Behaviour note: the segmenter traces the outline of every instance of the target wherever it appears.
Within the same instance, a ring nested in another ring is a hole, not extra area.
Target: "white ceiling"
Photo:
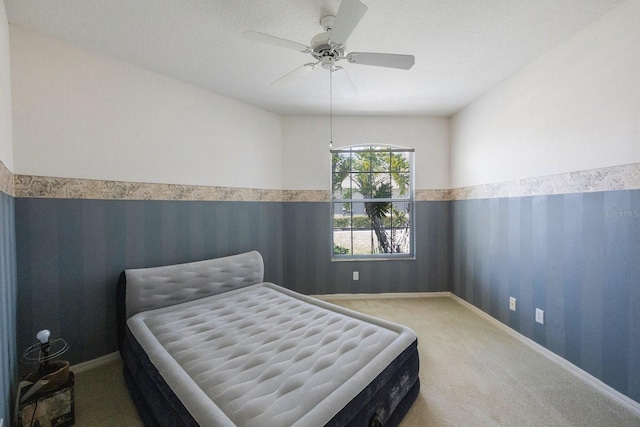
[[[322,69],[315,70],[290,84],[271,86],[272,82],[297,67],[313,61],[311,55],[246,40],[240,35],[245,29],[259,31],[308,45],[314,35],[323,31],[319,23],[321,16],[336,13],[341,0],[5,0],[9,24],[31,29],[247,103],[281,114],[329,114],[329,72]],[[362,0],[369,9],[347,42],[347,51],[415,54],[415,66],[407,71],[340,62],[357,88],[358,96],[351,98],[333,97],[333,114],[366,115],[424,115],[449,116],[520,69],[620,4],[622,0]]]

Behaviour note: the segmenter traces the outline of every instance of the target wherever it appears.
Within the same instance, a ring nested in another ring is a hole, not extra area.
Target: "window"
[[[332,150],[332,225],[333,259],[392,258],[402,258],[413,257],[412,213],[413,209],[413,150],[376,146],[367,146],[336,150]]]

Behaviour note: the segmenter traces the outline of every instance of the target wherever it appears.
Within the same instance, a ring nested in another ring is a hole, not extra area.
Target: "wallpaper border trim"
[[[25,175],[15,175],[15,189],[16,197],[31,198],[45,198],[135,200],[171,200],[194,201],[261,201],[278,202],[283,201],[283,192],[279,190],[239,188],[228,187],[149,183],[69,178]]]
[[[640,163],[631,164],[593,169],[517,180],[499,183],[495,183],[451,189],[448,200],[459,200],[531,196],[593,192],[640,189]]]
[[[101,199],[118,200],[171,200],[194,201],[250,201],[273,202],[330,202],[330,192],[326,190],[280,190],[150,183],[34,176],[30,175],[13,175],[0,161],[0,190],[14,197],[33,198]],[[420,189],[415,191],[415,201],[441,201],[528,196],[640,189],[640,163],[609,167],[496,183],[450,189]]]

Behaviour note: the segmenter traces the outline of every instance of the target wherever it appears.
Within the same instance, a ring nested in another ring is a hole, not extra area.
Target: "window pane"
[[[360,172],[352,174],[352,181],[354,188],[354,193],[360,194],[360,198],[372,198],[372,174],[368,172]]]
[[[410,178],[410,173],[393,173],[392,176],[392,182],[393,186],[392,189],[392,193],[394,198],[401,197],[409,198]]]
[[[390,171],[395,172],[408,173],[410,170],[409,153],[405,152],[392,152],[390,160]]]
[[[372,188],[372,198],[391,198],[391,178],[390,173],[387,172],[383,173],[377,173],[371,174]]]
[[[334,201],[333,205],[334,227],[351,227],[350,221],[351,209],[351,203],[335,203]]]
[[[339,174],[334,174],[333,179],[333,197],[334,199],[338,198],[343,199],[351,198],[351,179],[346,178]]]
[[[332,153],[332,187],[333,191],[340,191],[344,188],[348,188],[350,184],[348,178],[352,169],[352,158],[350,153]],[[339,197],[337,195],[333,198]]]
[[[389,172],[390,163],[390,153],[386,150],[381,151],[372,151],[367,154],[368,170],[371,172]]]
[[[402,227],[396,227],[391,230],[390,235],[391,244],[392,249],[392,253],[403,253],[407,254],[410,253],[410,247],[411,242],[410,229],[408,225]]]
[[[352,226],[351,207],[351,203],[333,203],[333,255],[343,255],[352,254],[351,231]]]

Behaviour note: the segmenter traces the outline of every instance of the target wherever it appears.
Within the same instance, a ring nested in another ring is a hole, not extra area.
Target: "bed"
[[[263,281],[264,267],[260,252],[253,252],[191,263],[122,271],[118,283],[118,338],[127,387],[146,426],[365,426],[398,425],[419,392],[417,339],[415,333],[409,328],[342,308]]]

